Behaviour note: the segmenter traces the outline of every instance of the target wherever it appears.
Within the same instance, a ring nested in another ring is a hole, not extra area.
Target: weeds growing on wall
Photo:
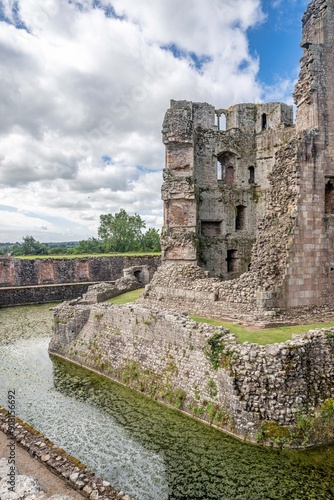
[[[264,442],[267,444],[271,443],[281,447],[286,446],[290,447],[309,446],[334,442],[334,398],[327,398],[316,410],[314,416],[310,416],[306,414],[301,410],[296,414],[295,421],[295,425],[290,427],[282,426],[275,422],[269,421],[263,423],[256,436],[258,442]]]
[[[216,332],[208,341],[208,348],[204,349],[204,353],[209,360],[215,370],[216,370],[220,367],[230,370],[231,368],[231,358],[233,351],[226,350],[226,345],[224,339],[224,333],[220,332]]]
[[[224,335],[222,332],[216,332],[208,341],[209,346],[204,352],[207,357],[216,371],[219,368],[221,359],[225,348]]]
[[[114,372],[114,376],[129,387],[139,391],[148,395],[153,399],[165,401],[167,403],[176,408],[181,409],[186,398],[186,392],[181,389],[174,388],[169,378],[171,375],[175,374],[176,365],[172,362],[167,364],[165,370],[164,374],[157,373],[150,369],[145,369],[137,362],[133,361],[129,361]]]

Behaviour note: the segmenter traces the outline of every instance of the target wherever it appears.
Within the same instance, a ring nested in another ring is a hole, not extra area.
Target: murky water
[[[6,406],[7,389],[17,389],[17,414],[90,467],[117,487],[130,494],[133,500],[169,500],[173,499],[192,500],[262,500],[276,499],[299,500],[334,499],[334,448],[303,452],[279,452],[244,444],[185,416],[165,408],[103,378],[58,360],[51,362],[47,352],[51,325],[51,315],[48,305],[0,309],[0,404]]]

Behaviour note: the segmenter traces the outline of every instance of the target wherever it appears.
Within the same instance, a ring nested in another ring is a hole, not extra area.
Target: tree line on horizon
[[[98,238],[93,237],[78,242],[46,243],[41,243],[30,235],[25,236],[22,243],[0,243],[0,255],[5,255],[9,254],[13,256],[34,255],[55,255],[86,254],[118,253],[135,252],[159,252],[161,249],[159,232],[154,228],[150,228],[144,232],[146,225],[139,214],[129,215],[124,209],[120,209],[120,211],[114,214],[109,213],[100,215],[100,224],[98,230]]]

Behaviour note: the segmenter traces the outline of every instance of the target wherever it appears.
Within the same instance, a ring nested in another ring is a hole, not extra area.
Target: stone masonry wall
[[[300,411],[312,416],[326,399],[334,396],[334,330],[315,330],[303,335],[294,336],[293,340],[280,344],[262,346],[246,343],[239,345],[233,335],[223,328],[194,322],[186,316],[135,304],[116,306],[107,303],[88,306],[65,303],[55,308],[55,332],[49,348],[51,353],[59,354],[106,375],[157,400],[168,403],[190,414],[240,436],[254,439],[263,424],[271,422],[279,426],[293,426]]]
[[[47,438],[17,417],[13,417],[4,408],[0,406],[0,430],[6,433],[8,438],[18,443],[22,448],[27,450],[32,458],[40,462],[54,474],[59,477],[74,490],[79,491],[83,498],[88,498],[92,500],[130,500],[129,496],[119,492],[106,481],[100,478],[96,477],[94,473],[78,460],[68,454],[62,449],[57,446]],[[47,498],[38,487],[37,491],[28,496],[23,492],[24,496],[20,496],[18,491],[11,495],[6,484],[5,492],[6,498],[24,498],[45,500]],[[60,499],[60,495],[51,496],[52,500]],[[70,500],[72,497],[61,495],[61,498]],[[8,465],[8,458],[6,462]]]
[[[77,283],[75,284],[51,285],[42,285],[19,287],[0,287],[0,307],[29,304],[53,302],[75,299],[85,293],[91,283]]]
[[[178,267],[181,277],[172,284],[170,267],[160,271],[147,291],[146,299],[173,307],[183,293],[192,310],[201,309],[206,316],[213,310],[215,315],[227,316],[237,311],[242,320],[245,316],[256,318],[280,317],[294,311],[296,317],[302,308],[333,308],[334,278],[334,70],[334,0],[311,0],[303,17],[301,70],[294,94],[297,111],[296,127],[292,122],[292,108],[282,103],[252,104],[237,104],[225,110],[217,110],[216,115],[226,115],[226,131],[219,131],[209,119],[206,123],[197,123],[191,116],[190,108],[202,109],[202,115],[212,116],[212,107],[206,104],[178,101],[167,111],[164,124],[164,140],[167,150],[182,148],[186,138],[188,152],[193,147],[193,162],[186,162],[187,176],[192,192],[192,234],[185,239],[182,225],[175,215],[172,199],[176,196],[166,181],[163,186],[165,217],[162,241],[164,263],[200,265],[225,281],[220,285],[190,275],[193,267]],[[174,189],[178,181],[177,203],[178,213],[189,206],[183,202],[185,192],[179,178],[182,167],[176,159],[172,164],[166,163],[166,169],[174,179]],[[212,302],[203,288],[204,284],[214,291]],[[167,281],[170,288],[162,294]]]
[[[198,312],[203,317],[228,317],[238,312],[239,318],[246,317],[255,320],[277,315],[281,309],[285,309],[287,305],[281,291],[284,284],[295,230],[297,209],[299,197],[299,171],[297,157],[299,143],[297,139],[293,139],[276,152],[274,166],[269,178],[270,185],[267,195],[267,208],[264,216],[258,224],[258,232],[256,241],[251,253],[251,267],[247,273],[242,274],[239,278],[221,282],[214,278],[210,279],[205,271],[190,265],[173,264],[174,268],[170,266],[162,266],[155,275],[147,288],[146,301],[159,301],[167,307],[179,302],[181,296],[187,302],[191,302],[190,310]],[[184,308],[189,308],[189,303],[184,303]]]
[[[160,263],[160,256],[145,256],[141,257],[131,256],[111,256],[109,257],[67,258],[59,259],[14,259],[0,259],[0,287],[40,285],[85,282],[112,281],[123,276],[123,269],[134,266],[148,265],[157,268]]]

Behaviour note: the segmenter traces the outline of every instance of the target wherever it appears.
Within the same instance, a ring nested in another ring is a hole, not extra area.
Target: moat
[[[105,379],[80,368],[50,358],[47,349],[51,334],[52,314],[49,305],[0,309],[0,404],[6,406],[7,390],[15,388],[17,392],[17,412],[19,416],[113,484],[130,495],[133,500],[177,499],[188,500],[197,499],[208,500],[327,499],[334,498],[334,447],[302,452],[271,450],[245,444],[201,423],[160,405]]]

